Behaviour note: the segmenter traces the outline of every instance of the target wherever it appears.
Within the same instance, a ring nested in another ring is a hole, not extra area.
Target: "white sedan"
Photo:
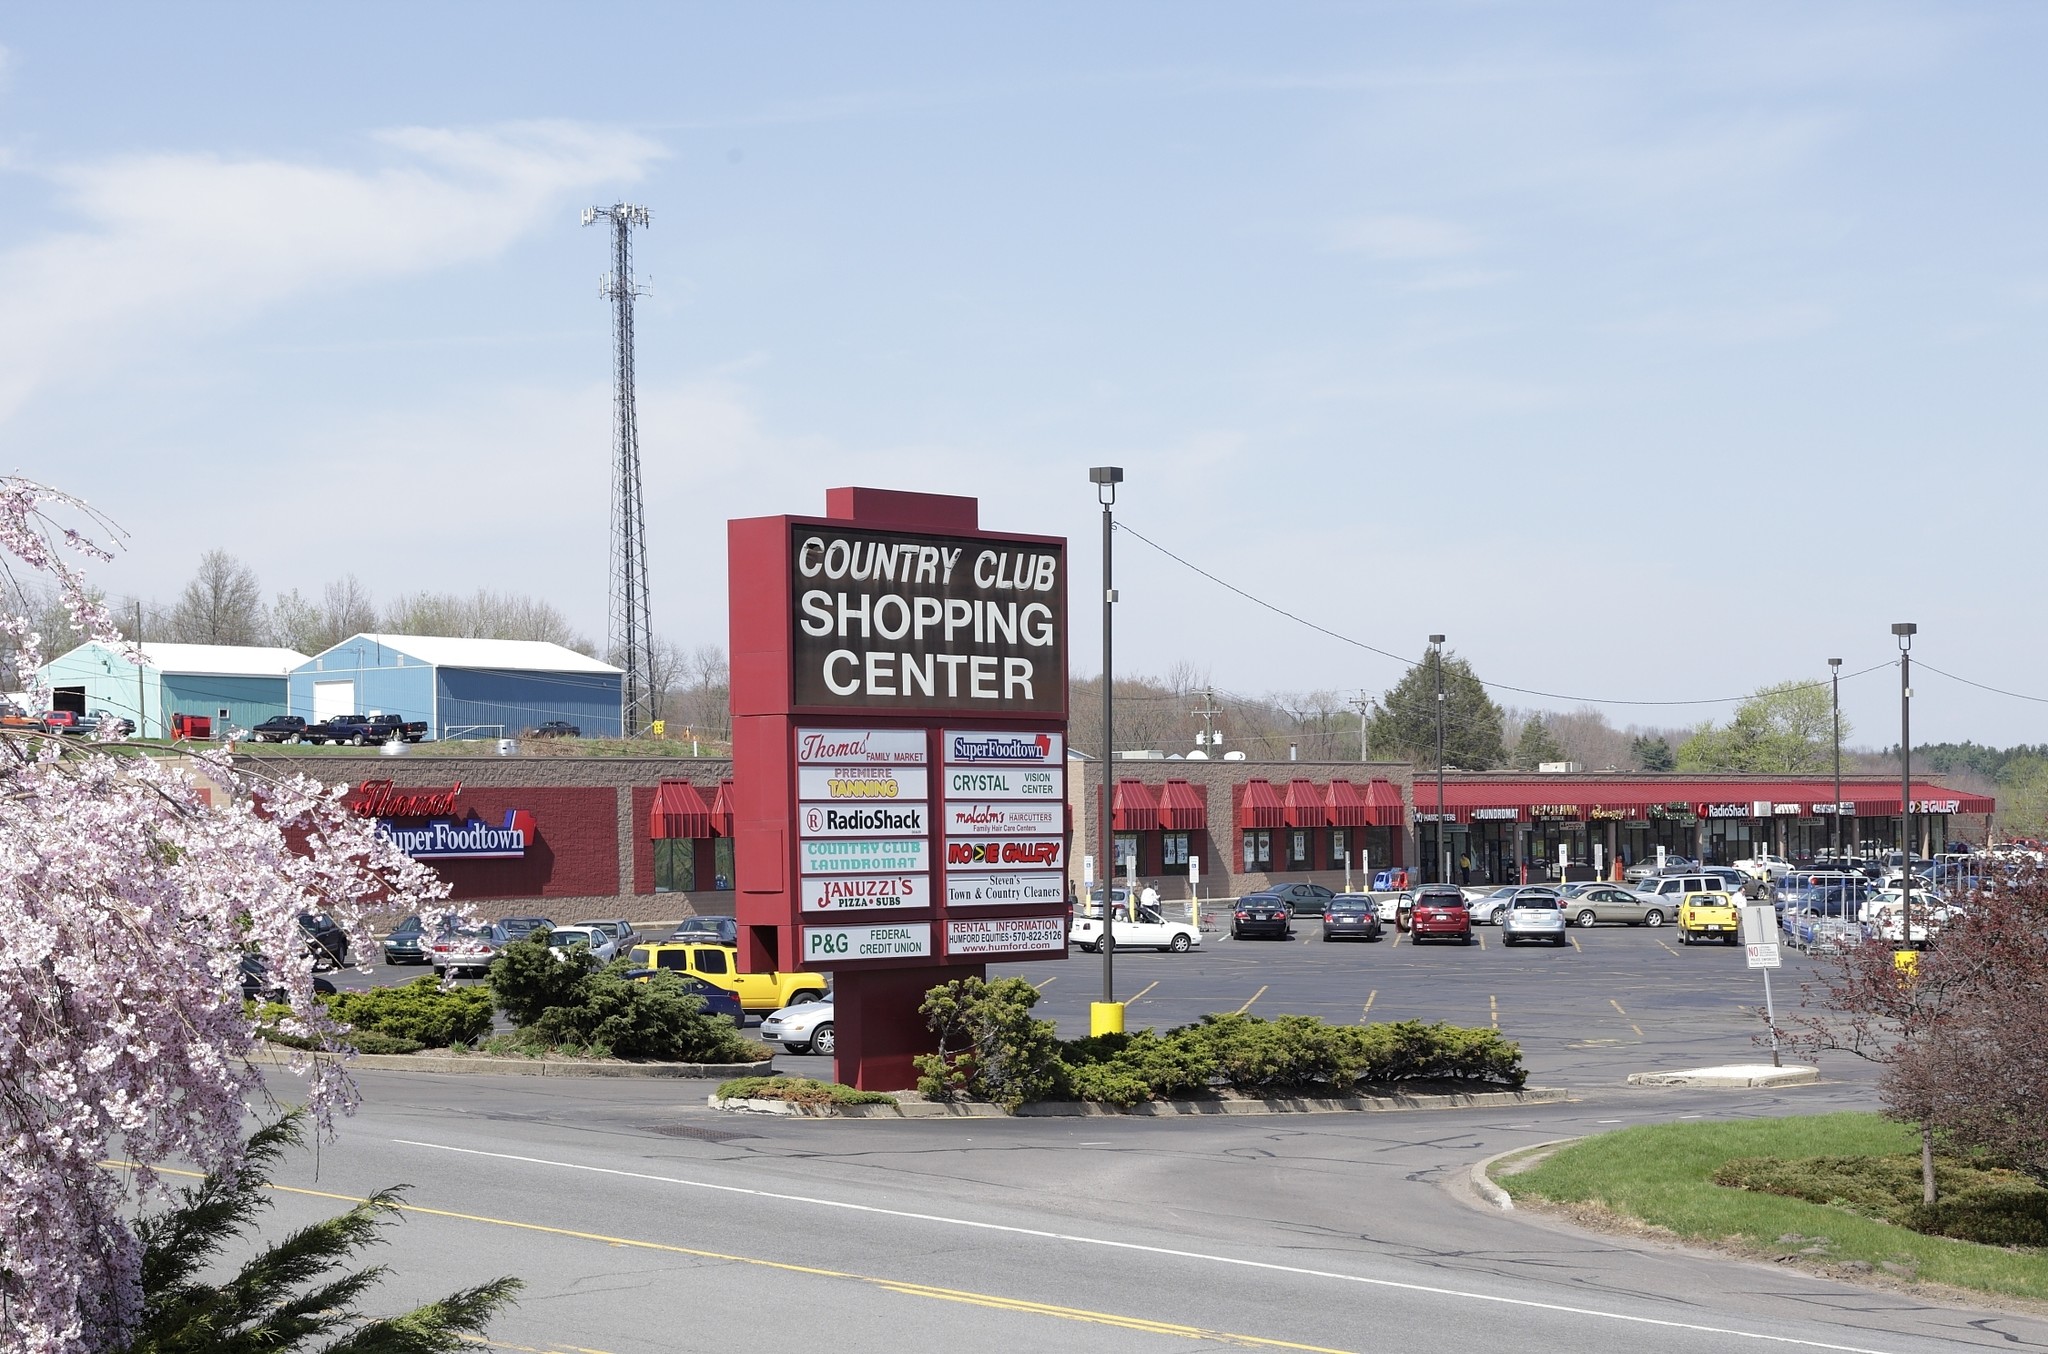
[[[779,1009],[764,1017],[759,1028],[762,1040],[782,1043],[789,1052],[831,1055],[837,1051],[833,1000],[829,997],[823,1000],[803,1003]]]
[[[1202,943],[1198,927],[1187,922],[1166,920],[1154,909],[1141,909],[1135,918],[1119,917],[1114,922],[1110,938],[1115,949],[1153,948],[1183,953]],[[1103,923],[1100,918],[1076,917],[1071,924],[1069,943],[1086,952],[1098,952],[1102,943]]]
[[[587,946],[598,966],[609,964],[617,955],[616,944],[611,934],[593,927],[570,927],[552,927],[547,945],[561,958],[565,958],[572,946],[579,944]]]

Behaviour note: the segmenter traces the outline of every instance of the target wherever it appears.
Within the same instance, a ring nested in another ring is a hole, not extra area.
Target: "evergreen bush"
[[[493,993],[488,987],[446,988],[437,977],[424,976],[403,984],[341,993],[328,1001],[328,1009],[335,1019],[354,1028],[356,1046],[364,1052],[375,1051],[362,1044],[363,1036],[373,1034],[414,1042],[418,1046],[434,1048],[473,1044],[488,1034],[492,1026]]]

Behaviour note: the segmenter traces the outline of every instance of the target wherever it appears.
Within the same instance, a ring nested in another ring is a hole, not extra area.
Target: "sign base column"
[[[861,1090],[890,1091],[915,1089],[918,1073],[912,1058],[937,1051],[936,1038],[919,1009],[929,989],[956,979],[985,977],[985,966],[952,964],[864,970],[845,968],[833,973],[833,990],[835,1035],[834,1076],[837,1081]]]

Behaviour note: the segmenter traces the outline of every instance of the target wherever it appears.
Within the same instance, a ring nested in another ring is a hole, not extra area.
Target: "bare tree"
[[[684,725],[682,729],[671,729],[671,735],[686,733],[715,741],[729,740],[731,728],[729,670],[725,650],[717,645],[699,645],[685,653],[672,644],[666,646],[674,667],[668,690],[672,690],[670,721]],[[660,680],[655,681],[657,691],[664,689]]]
[[[169,617],[168,634],[153,637],[178,642],[229,645],[260,645],[270,641],[269,620],[255,572],[226,552],[218,549],[207,552]]]
[[[309,654],[318,653],[355,634],[376,630],[377,616],[371,594],[353,574],[327,584],[320,602],[310,601],[295,589],[278,595],[271,609],[271,629],[276,642]]]
[[[382,627],[386,633],[551,642],[594,656],[597,647],[551,604],[539,598],[480,589],[470,597],[451,593],[422,593],[399,595],[384,609]]]

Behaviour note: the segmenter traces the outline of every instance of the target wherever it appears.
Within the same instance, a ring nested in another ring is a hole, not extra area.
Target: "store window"
[[[1138,836],[1134,833],[1117,833],[1115,837],[1115,872],[1121,874],[1136,868],[1135,863],[1138,859]]]
[[[1331,828],[1329,832],[1329,859],[1333,868],[1343,868],[1348,860],[1349,834],[1345,828]]]
[[[1244,872],[1271,871],[1273,856],[1273,831],[1265,829],[1248,829],[1243,832],[1243,868]]]
[[[695,841],[687,838],[654,839],[654,889],[656,893],[686,892],[695,889]]]
[[[734,843],[731,837],[714,838],[714,867],[715,875],[712,887],[717,890],[732,890],[734,886]]]
[[[1307,829],[1294,829],[1288,833],[1288,869],[1293,870],[1304,870],[1312,867],[1311,832]]]
[[[1184,832],[1164,832],[1162,836],[1162,873],[1170,875],[1186,875],[1191,843],[1191,834]]]

